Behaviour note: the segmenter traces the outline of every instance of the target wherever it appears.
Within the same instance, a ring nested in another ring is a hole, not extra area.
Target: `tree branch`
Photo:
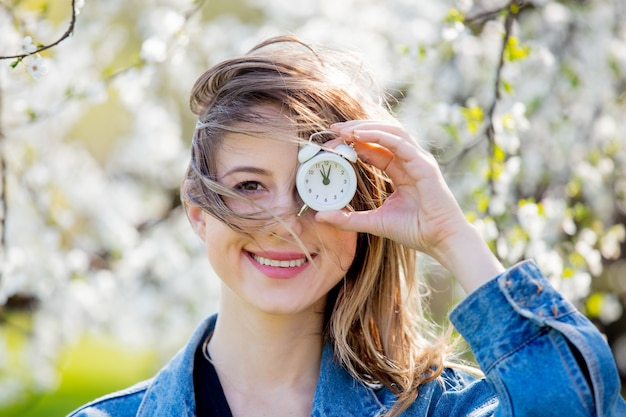
[[[493,120],[496,107],[501,97],[501,91],[500,86],[502,70],[503,70],[507,46],[511,35],[512,25],[517,15],[517,12],[509,11],[506,17],[504,25],[504,32],[502,44],[500,52],[499,61],[494,82],[494,98],[487,114],[487,123],[486,136],[492,150],[495,143],[495,130]],[[510,3],[509,7],[515,6],[519,9],[524,1],[514,0]]]
[[[464,23],[469,24],[475,23],[479,23],[496,18],[504,12],[510,10],[511,4],[515,2],[512,1],[502,6],[491,10],[485,10],[477,13],[471,16],[466,16],[464,19]]]
[[[511,35],[512,25],[518,14],[524,5],[524,0],[511,0],[507,5],[499,9],[482,13],[472,18],[471,19],[476,20],[498,15],[504,10],[508,10],[504,25],[504,32],[502,44],[499,56],[499,60],[495,75],[494,88],[494,97],[490,107],[487,113],[487,125],[482,135],[478,135],[476,139],[463,147],[459,152],[447,161],[439,163],[443,168],[453,165],[462,159],[474,148],[486,139],[488,141],[490,153],[493,153],[493,147],[495,143],[495,130],[493,120],[497,104],[501,97],[500,83],[501,81],[501,75],[504,65],[506,48]],[[466,18],[466,22],[470,20]]]
[[[40,46],[33,52],[13,55],[9,55],[5,56],[0,55],[0,60],[13,59],[21,60],[29,56],[37,54],[43,51],[51,48],[59,44],[67,38],[72,34],[75,26],[76,20],[76,15],[75,0],[71,0],[72,13],[71,14],[71,19],[67,29],[63,35],[57,40],[49,44]]]

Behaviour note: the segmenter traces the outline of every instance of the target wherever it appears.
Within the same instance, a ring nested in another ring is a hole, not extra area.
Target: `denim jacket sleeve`
[[[610,348],[592,323],[580,313],[554,289],[532,261],[525,261],[511,268],[472,293],[449,314],[452,323],[469,344],[489,383],[497,394],[500,403],[496,415],[515,416],[555,415],[572,417],[585,416],[617,417],[626,415],[626,404],[620,396],[620,380]]]

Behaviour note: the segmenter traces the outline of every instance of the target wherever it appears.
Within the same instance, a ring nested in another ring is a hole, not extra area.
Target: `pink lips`
[[[267,252],[257,253],[246,252],[246,254],[255,268],[269,278],[278,279],[289,279],[295,277],[309,266],[309,262],[304,254],[300,253]]]

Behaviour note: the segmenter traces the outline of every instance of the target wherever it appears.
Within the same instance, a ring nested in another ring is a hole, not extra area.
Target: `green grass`
[[[68,351],[60,360],[60,384],[55,391],[36,396],[32,396],[22,403],[14,404],[8,408],[0,408],[0,415],[4,417],[62,417],[79,406],[97,397],[128,386],[151,376],[155,373],[157,365],[156,355],[150,352],[128,349],[116,344],[110,340],[102,338],[84,338],[81,342]]]

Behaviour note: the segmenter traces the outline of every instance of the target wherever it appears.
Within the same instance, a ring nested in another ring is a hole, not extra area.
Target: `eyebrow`
[[[264,169],[252,166],[236,166],[225,173],[221,178],[224,178],[236,173],[248,173],[266,176],[270,175],[269,171]]]

